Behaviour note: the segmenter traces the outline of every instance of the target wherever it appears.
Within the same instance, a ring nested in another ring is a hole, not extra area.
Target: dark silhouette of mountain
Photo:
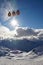
[[[28,52],[28,51],[32,50],[32,49],[37,47],[41,45],[43,45],[43,40],[39,40],[31,41],[26,39],[20,40],[11,40],[11,41],[7,39],[8,40],[0,40],[0,46],[6,47],[10,49],[15,49]]]

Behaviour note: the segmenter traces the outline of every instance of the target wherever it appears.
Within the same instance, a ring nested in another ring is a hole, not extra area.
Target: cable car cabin
[[[12,16],[15,16],[16,14],[14,10],[12,13]]]
[[[8,14],[9,18],[11,16],[11,12],[9,12]]]
[[[11,12],[9,10],[8,15],[9,17],[12,16],[20,15],[20,11],[18,9],[15,13],[15,11]]]
[[[16,12],[17,15],[20,15],[20,11],[18,9]]]

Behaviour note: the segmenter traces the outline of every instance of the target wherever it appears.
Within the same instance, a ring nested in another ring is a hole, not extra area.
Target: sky
[[[12,30],[16,27],[26,27],[38,29],[43,29],[43,0],[0,0],[0,25],[1,25],[5,26],[11,30]],[[10,11],[15,11],[18,10],[20,11],[20,15],[19,16],[15,16],[10,18],[11,17],[8,17],[7,13]]]
[[[22,23],[20,23],[24,26],[27,26],[33,28],[43,28],[43,0],[19,0],[17,1],[18,7],[19,8],[21,12],[21,16],[20,19]]]
[[[29,40],[43,40],[43,0],[0,0],[0,37],[1,41],[3,39],[17,39],[15,40],[20,39],[25,39],[25,38]],[[16,12],[16,14],[14,17],[12,14],[13,11],[17,12],[18,9],[20,12],[20,13],[18,16]],[[8,13],[11,12],[11,16],[9,18]]]

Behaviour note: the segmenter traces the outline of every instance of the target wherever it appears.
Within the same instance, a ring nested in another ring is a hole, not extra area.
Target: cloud
[[[34,29],[26,27],[18,27],[15,29],[16,33],[15,35],[16,39],[24,39],[25,38],[29,40],[40,40],[38,39],[43,40],[43,29]]]
[[[43,40],[43,28],[38,35],[38,38],[42,40]]]
[[[5,39],[9,39],[14,38],[14,37],[16,33],[16,31],[15,30],[11,31],[10,30],[10,29],[5,26],[3,26],[0,22],[0,40]]]
[[[8,28],[2,25],[0,25],[0,39],[3,38],[5,38],[6,34],[7,36],[9,32],[10,32]]]
[[[27,36],[33,36],[31,35],[36,36],[37,36],[38,32],[37,32],[33,29],[31,29],[27,27],[19,27],[16,29],[18,36],[18,37]]]
[[[0,18],[4,20],[5,21],[9,19],[10,17],[7,16],[9,11],[12,11],[13,7],[12,6],[11,1],[3,0],[5,1],[1,2],[0,9]]]
[[[14,30],[10,31],[7,27],[0,25],[0,39],[22,39],[35,40],[43,40],[43,29],[31,29],[27,27],[18,27]]]
[[[8,28],[4,26],[0,26],[0,33],[5,32],[9,32],[9,29]]]

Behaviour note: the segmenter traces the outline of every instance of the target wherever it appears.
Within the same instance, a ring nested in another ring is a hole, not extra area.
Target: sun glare
[[[19,24],[17,20],[13,19],[12,19],[10,23],[13,28],[14,26],[14,28],[19,26]]]

